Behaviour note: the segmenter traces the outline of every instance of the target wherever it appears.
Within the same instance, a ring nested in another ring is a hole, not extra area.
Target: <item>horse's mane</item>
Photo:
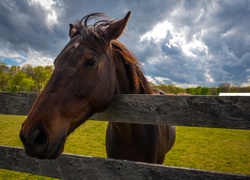
[[[128,50],[124,44],[117,40],[112,40],[111,42],[112,48],[112,52],[118,54],[122,59],[123,60],[128,72],[130,81],[131,81],[131,85],[133,89],[133,93],[144,94],[152,94],[152,91],[148,82],[141,69],[140,63],[139,62],[134,54]],[[96,42],[103,43],[107,43],[104,36],[103,35],[105,32],[107,27],[116,21],[113,19],[104,19],[97,21],[92,25],[88,25],[88,21],[89,21],[93,19],[108,18],[107,17],[104,13],[93,13],[83,17],[80,21],[77,21],[74,25],[74,26],[77,30],[76,35],[78,34],[82,34],[83,40],[90,45],[94,46],[95,47],[96,46]]]
[[[118,40],[114,40],[110,43],[112,43],[112,47],[113,53],[118,53],[124,62],[125,65],[127,69],[133,90],[134,93],[143,94],[152,94],[152,91],[148,82],[143,73],[141,69],[141,66],[135,55],[126,48],[126,46],[119,41]]]

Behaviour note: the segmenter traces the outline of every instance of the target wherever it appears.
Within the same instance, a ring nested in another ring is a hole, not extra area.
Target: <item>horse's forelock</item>
[[[75,27],[83,30],[86,29],[90,29],[95,30],[97,33],[104,32],[106,28],[107,27],[111,24],[115,22],[114,19],[109,18],[105,13],[93,13],[85,16],[80,20],[77,21],[75,25],[77,26]],[[92,20],[97,20],[92,24],[88,23]]]
[[[97,42],[107,44],[108,42],[105,38],[105,36],[103,36],[106,31],[106,28],[111,24],[115,22],[114,20],[109,18],[103,13],[93,13],[83,17],[81,20],[76,21],[76,22],[74,25],[75,31],[76,29],[77,34],[81,34],[82,36],[83,41],[91,46],[96,46],[97,44],[96,45]],[[92,24],[89,22],[93,20],[96,20]]]

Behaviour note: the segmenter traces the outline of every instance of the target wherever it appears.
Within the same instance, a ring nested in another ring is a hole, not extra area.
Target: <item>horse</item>
[[[54,60],[54,70],[47,84],[37,98],[34,103],[27,117],[22,125],[19,136],[22,142],[27,155],[41,159],[54,159],[62,154],[67,136],[87,120],[95,113],[104,111],[110,104],[115,94],[163,94],[163,92],[152,88],[145,77],[141,69],[141,66],[135,55],[127,49],[125,45],[118,40],[123,33],[128,22],[131,12],[128,12],[124,18],[117,20],[108,18],[102,13],[94,13],[84,16],[81,20],[69,25],[69,34],[70,40]],[[109,122],[106,132],[106,149],[107,157],[110,158],[144,162],[162,164],[165,158],[165,154],[172,148],[175,141],[176,132],[174,126],[166,125],[152,125],[131,123]],[[98,19],[92,25],[88,23],[94,19]]]

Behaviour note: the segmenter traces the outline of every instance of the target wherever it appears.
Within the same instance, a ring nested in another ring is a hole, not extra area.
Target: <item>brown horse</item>
[[[152,90],[141,70],[138,62],[134,55],[120,42],[116,39],[123,33],[131,13],[129,11],[126,16],[120,20],[101,20],[92,25],[88,25],[90,19],[98,17],[102,17],[102,13],[96,13],[85,16],[81,20],[74,24],[70,24],[70,28],[69,32],[70,40],[54,61],[55,69],[47,85],[37,98],[27,118],[24,122],[20,134],[20,138],[24,145],[26,154],[41,159],[52,159],[58,157],[63,151],[66,138],[69,134],[95,113],[103,111],[109,106],[115,94],[153,94],[153,91],[157,94],[163,94],[160,91]],[[109,122],[106,135],[106,151],[109,158],[123,159],[153,163],[163,163],[166,154],[173,146],[175,139],[175,127],[166,125],[152,125],[132,124]]]

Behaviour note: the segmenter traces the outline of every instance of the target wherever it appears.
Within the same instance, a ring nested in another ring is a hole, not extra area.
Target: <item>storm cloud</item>
[[[78,0],[74,1],[58,0],[54,1],[50,0],[45,1],[29,0],[24,1],[12,0],[2,0],[0,4],[0,61],[12,65],[21,65],[25,64],[40,65],[52,64],[54,59],[69,40],[67,33],[68,33],[69,24],[89,13],[96,12],[104,12],[109,16],[118,19],[123,17],[128,11],[132,11],[131,17],[125,33],[120,39],[138,58],[142,64],[142,67],[149,80],[155,83],[163,83],[174,84],[178,86],[217,86],[222,83],[226,82],[238,85],[250,85],[250,25],[249,21],[250,17],[250,1],[246,0],[238,1],[208,1],[204,0],[198,1],[190,0],[184,1],[164,1],[156,2],[152,0],[146,1],[138,0],[140,1],[103,1],[99,0],[87,1]]]

